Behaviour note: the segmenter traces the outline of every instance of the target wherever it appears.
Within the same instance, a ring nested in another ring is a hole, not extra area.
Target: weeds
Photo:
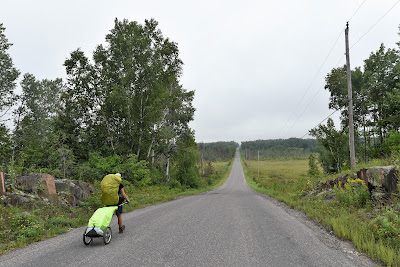
[[[389,208],[383,213],[384,214],[379,215],[374,219],[370,222],[370,227],[375,235],[377,239],[381,239],[387,245],[392,246],[400,250],[400,217],[398,213]]]
[[[335,193],[337,201],[341,204],[348,207],[354,206],[355,207],[362,208],[369,204],[369,193],[368,189],[363,180],[357,179],[351,180],[349,178],[343,187],[340,183],[339,186],[335,186]]]

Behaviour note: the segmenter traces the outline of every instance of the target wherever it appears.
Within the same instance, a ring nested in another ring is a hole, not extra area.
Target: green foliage
[[[120,172],[120,166],[122,163],[121,157],[115,154],[107,157],[103,157],[97,152],[91,152],[89,156],[89,163],[92,168],[97,169],[101,172],[103,176],[110,173],[116,173]]]
[[[400,52],[396,49],[387,49],[382,43],[380,47],[376,52],[371,53],[368,58],[364,60],[363,71],[358,67],[351,71],[353,98],[353,104],[355,133],[356,157],[360,158],[363,157],[365,161],[372,158],[386,156],[392,151],[386,146],[385,140],[391,131],[398,132],[400,128],[400,95],[399,82],[397,77],[400,69]],[[344,128],[348,128],[348,113],[347,106],[348,102],[346,77],[347,79],[346,66],[332,70],[326,77],[326,83],[325,87],[330,93],[329,109],[342,110],[341,115],[341,123]]]
[[[212,185],[214,182],[214,177],[219,175],[215,171],[215,169],[212,163],[210,162],[206,162],[205,164],[201,163],[200,165],[201,171],[200,170],[201,176],[205,181],[207,185]]]
[[[190,188],[197,188],[201,185],[201,181],[199,173],[197,169],[196,164],[199,154],[198,149],[193,136],[191,132],[187,132],[178,142],[178,150],[175,157],[174,171],[173,172],[175,178],[179,181],[182,186]]]
[[[315,158],[314,154],[310,154],[309,158],[309,162],[308,164],[309,168],[308,173],[310,176],[318,176],[320,173],[319,168],[316,161],[316,156]]]
[[[93,168],[89,162],[84,162],[77,167],[77,174],[79,179],[82,180],[90,182],[93,182],[97,180],[101,179],[101,177],[104,177],[104,173],[101,169]]]
[[[398,132],[392,131],[389,136],[386,140],[385,146],[386,152],[390,157],[389,159],[391,164],[399,166],[400,164],[400,132]]]
[[[5,32],[5,28],[1,22],[0,24],[0,118],[2,118],[9,109],[16,103],[17,97],[14,92],[16,85],[16,81],[20,73],[14,66],[12,59],[9,54],[8,50],[13,44],[9,43],[4,33]]]
[[[390,153],[391,152],[399,152],[400,150],[400,132],[392,131],[389,136],[386,140],[386,146]]]
[[[125,177],[138,186],[144,186],[151,183],[149,169],[155,174],[155,183],[165,183],[169,178],[166,161],[177,159],[177,141],[189,128],[189,122],[193,120],[194,110],[192,103],[194,96],[194,91],[185,90],[179,83],[183,64],[179,57],[177,44],[164,37],[158,27],[158,22],[152,19],[140,24],[134,21],[116,19],[114,27],[106,36],[104,45],[98,45],[93,54],[93,63],[89,60],[81,50],[73,51],[64,64],[68,75],[68,87],[61,97],[63,107],[55,122],[56,129],[65,136],[63,144],[65,148],[72,151],[78,164],[77,174],[90,180],[96,179],[89,173],[91,167],[96,175],[126,171]],[[84,164],[88,159],[90,164]],[[152,163],[147,165],[144,161]]]
[[[322,124],[315,128],[310,131],[310,135],[316,137],[319,145],[320,145],[319,160],[325,172],[330,173],[339,173],[342,169],[345,162],[348,157],[348,137],[343,130],[341,131],[336,130],[333,120],[329,118],[326,126]]]
[[[43,223],[37,220],[31,216],[26,214],[23,214],[19,215],[15,215],[10,218],[11,222],[10,223],[11,229],[13,229],[13,235],[17,237],[17,239],[20,238],[26,238],[30,240],[36,241],[40,240],[44,230]]]
[[[210,161],[203,164],[205,165],[202,169],[202,176],[207,177],[211,176],[213,174],[215,169],[214,168],[211,162]]]
[[[4,170],[6,166],[10,163],[12,154],[12,144],[11,137],[9,133],[7,128],[2,124],[0,124],[0,152],[1,150],[0,157],[0,169]]]
[[[106,157],[102,157],[99,153],[95,152],[94,153],[90,153],[89,162],[81,164],[79,168],[79,172],[80,178],[90,181],[100,180],[106,175],[112,173],[122,173],[123,177],[128,181],[139,187],[146,186],[151,183],[150,172],[146,161],[137,161],[137,156],[132,154],[124,158],[118,155],[114,155]]]
[[[197,143],[200,154],[200,159],[203,161],[220,161],[229,160],[234,157],[236,149],[239,145],[238,143],[232,141],[230,142],[224,142],[202,143]]]
[[[348,207],[353,206],[359,208],[365,207],[369,202],[369,193],[368,189],[363,180],[358,179],[352,180],[348,179],[344,186],[340,185],[335,187],[335,195],[337,200],[340,204]]]
[[[98,45],[93,54],[93,64],[79,49],[71,53],[71,57],[64,62],[68,75],[69,87],[64,97],[66,103],[65,108],[70,115],[66,120],[70,122],[71,127],[65,130],[71,135],[80,137],[70,141],[76,143],[69,147],[76,147],[79,140],[87,147],[104,155],[121,155],[136,154],[139,160],[148,160],[152,150],[159,155],[164,154],[161,144],[164,140],[174,138],[174,136],[165,136],[165,128],[172,129],[173,135],[179,135],[179,132],[188,127],[188,123],[193,119],[194,108],[191,103],[193,99],[194,92],[184,90],[179,84],[182,66],[177,45],[168,39],[163,37],[161,31],[157,28],[158,22],[154,20],[145,20],[143,25],[133,21],[115,19],[115,26],[106,36],[106,45]]]
[[[168,184],[169,187],[172,188],[181,188],[182,185],[181,184],[177,179],[172,179]]]
[[[54,141],[56,137],[53,126],[53,122],[56,115],[60,108],[60,103],[59,99],[64,87],[61,79],[57,79],[53,81],[45,79],[41,81],[37,80],[33,75],[26,73],[21,83],[22,91],[21,100],[21,104],[15,112],[16,117],[15,120],[16,127],[14,135],[16,146],[15,148],[17,165],[25,171],[33,169],[48,168],[59,168],[59,166],[50,166],[53,165],[59,165],[62,163],[54,161],[58,154],[63,154],[65,150],[61,151],[59,146],[54,146]],[[60,168],[65,172],[67,168]],[[65,157],[63,157],[64,161],[65,164]]]
[[[249,141],[241,143],[241,149],[243,156],[247,159],[254,159],[258,157],[258,153],[260,155],[260,159],[272,159],[287,158],[294,159],[292,158],[300,159],[307,158],[309,154],[317,151],[317,141],[314,139],[310,139],[290,138],[288,139],[264,140]]]
[[[67,217],[62,214],[58,217],[52,217],[47,220],[45,224],[45,227],[48,228],[67,227],[72,227],[75,223],[73,219]]]
[[[137,186],[140,187],[148,186],[151,182],[150,173],[150,171],[147,165],[147,162],[143,160],[138,162],[137,160],[137,156],[132,154],[127,156],[129,157],[125,160],[125,161],[121,166],[121,168],[124,178],[132,183]]]
[[[386,245],[392,246],[400,250],[400,215],[393,210],[388,208],[383,214],[377,216],[371,221],[369,225],[374,234],[376,238],[384,241]]]

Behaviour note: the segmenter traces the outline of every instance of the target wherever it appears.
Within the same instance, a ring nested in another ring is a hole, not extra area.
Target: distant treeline
[[[290,138],[288,139],[260,140],[242,142],[241,147],[242,155],[247,159],[253,159],[258,157],[258,152],[261,159],[276,158],[304,158],[308,157],[310,153],[316,153],[318,145],[316,139],[310,139]]]
[[[225,142],[203,143],[197,143],[200,154],[200,160],[207,161],[218,161],[229,160],[233,158],[237,147],[239,146],[239,144],[233,141],[229,141],[231,142]]]

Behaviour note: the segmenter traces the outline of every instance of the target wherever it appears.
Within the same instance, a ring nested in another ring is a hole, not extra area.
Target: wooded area
[[[353,96],[353,102],[355,135],[356,157],[358,162],[370,160],[374,158],[387,157],[392,157],[394,163],[399,164],[400,152],[400,77],[400,42],[397,42],[398,49],[387,49],[383,43],[376,52],[372,52],[368,58],[364,60],[364,67],[356,67],[351,73]],[[320,146],[320,161],[326,172],[339,172],[343,167],[347,168],[349,159],[348,153],[349,149],[348,140],[347,79],[346,66],[333,69],[326,77],[325,89],[330,92],[329,108],[342,112],[340,130],[336,130],[333,120],[329,119],[326,125],[321,125],[309,131],[311,135],[317,138]]]
[[[116,19],[114,27],[106,36],[105,43],[97,46],[91,60],[79,49],[72,52],[64,64],[68,78],[66,82],[60,79],[52,80],[39,80],[29,73],[24,75],[21,83],[22,95],[15,95],[16,83],[20,73],[14,66],[11,58],[7,51],[11,45],[4,34],[5,29],[2,24],[0,29],[1,79],[0,118],[2,122],[0,126],[0,167],[9,174],[35,172],[48,172],[57,177],[72,177],[87,180],[101,179],[105,174],[119,172],[124,174],[125,178],[138,185],[145,185],[151,183],[169,183],[173,178],[183,185],[194,186],[199,177],[196,165],[198,158],[198,151],[193,132],[187,124],[193,119],[195,109],[192,105],[194,91],[184,89],[179,81],[182,74],[182,65],[177,44],[163,36],[156,20],[145,20],[144,24]],[[11,132],[5,124],[6,114],[11,108],[15,108],[13,114],[14,128]]]
[[[311,153],[316,153],[318,145],[316,139],[310,139],[291,138],[287,139],[261,140],[242,142],[241,145],[242,155],[247,159],[256,159],[259,152],[260,159],[292,158],[296,158],[301,159],[307,158]]]
[[[232,159],[235,155],[236,148],[240,145],[239,144],[233,141],[229,142],[224,142],[202,143],[198,143],[198,146],[200,154],[200,160],[203,161],[227,161]]]

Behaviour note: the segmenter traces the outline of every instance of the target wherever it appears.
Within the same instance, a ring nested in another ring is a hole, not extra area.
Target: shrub
[[[370,227],[374,234],[376,239],[381,239],[386,245],[390,245],[400,249],[400,215],[391,209],[387,209],[383,214],[378,216],[370,222]]]
[[[170,188],[179,188],[181,187],[181,183],[176,179],[171,179],[173,180],[170,180],[168,184]]]
[[[313,177],[314,176],[318,176],[320,173],[316,160],[316,156],[315,158],[314,154],[310,154],[309,157],[309,162],[308,164],[309,168],[308,172],[309,176]]]
[[[340,183],[339,186],[335,186],[335,193],[337,201],[341,204],[345,206],[354,206],[359,208],[364,207],[369,203],[369,193],[368,189],[363,180],[357,179],[352,180],[348,179],[346,185],[345,183],[343,187]]]
[[[126,160],[121,166],[121,171],[123,174],[125,179],[131,182],[135,185],[139,187],[143,187],[149,185],[151,182],[150,174],[150,170],[147,166],[147,162],[143,160],[138,162],[137,161],[137,156],[133,154],[130,154]]]
[[[116,173],[120,171],[121,160],[120,156],[114,154],[114,155],[106,157],[102,157],[98,152],[94,152],[89,154],[89,163],[92,168],[95,168],[99,170],[103,173],[103,176],[110,173]]]
[[[101,180],[103,178],[104,174],[102,171],[96,168],[91,167],[89,163],[87,162],[80,164],[77,171],[79,179],[82,180],[86,181],[93,182],[97,180]]]

